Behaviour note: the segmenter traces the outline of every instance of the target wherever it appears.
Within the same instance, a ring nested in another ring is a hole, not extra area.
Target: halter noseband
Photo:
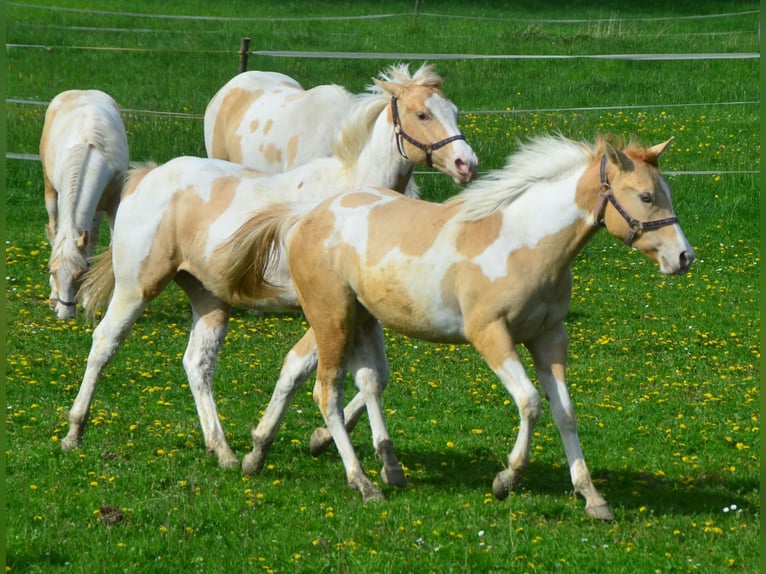
[[[402,139],[405,140],[414,146],[424,151],[426,155],[426,163],[428,167],[433,167],[432,160],[432,152],[454,141],[461,140],[466,140],[462,132],[431,144],[424,144],[416,140],[405,132],[401,125],[397,105],[397,99],[394,95],[391,100],[392,113],[394,129],[398,151],[403,158],[409,159],[404,150]]]
[[[594,210],[594,218],[597,225],[605,225],[604,214],[607,199],[628,224],[629,229],[622,241],[627,245],[631,245],[639,234],[647,230],[651,230],[678,223],[678,218],[674,216],[672,217],[643,222],[631,217],[618,201],[615,196],[607,179],[606,172],[607,156],[605,155],[601,158],[600,169],[600,175],[601,181],[599,197]]]

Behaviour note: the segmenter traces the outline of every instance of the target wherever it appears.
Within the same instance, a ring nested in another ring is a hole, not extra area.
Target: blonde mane
[[[474,221],[488,216],[505,208],[537,182],[559,180],[590,161],[597,156],[602,144],[600,139],[594,144],[570,140],[561,135],[553,136],[537,136],[521,146],[518,151],[511,155],[503,168],[493,171],[445,202],[460,205],[460,221]]]
[[[346,165],[353,165],[368,141],[376,120],[391,98],[391,94],[377,84],[373,83],[366,88],[367,91],[354,96],[352,108],[342,123],[333,143],[333,154],[337,157]],[[408,64],[395,64],[378,73],[379,80],[400,84],[406,88],[412,86],[441,87],[443,80],[430,64],[423,64],[414,74],[410,74]]]

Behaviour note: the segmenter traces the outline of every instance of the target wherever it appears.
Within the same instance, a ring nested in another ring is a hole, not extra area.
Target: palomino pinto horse
[[[253,211],[263,210],[277,202],[316,204],[335,193],[365,185],[390,186],[402,193],[415,161],[426,163],[426,153],[416,146],[404,143],[408,159],[400,155],[396,142],[395,123],[419,142],[452,141],[432,153],[433,164],[458,182],[470,182],[477,167],[476,155],[457,130],[457,110],[436,86],[441,79],[433,75],[410,78],[398,74],[397,79],[380,79],[370,93],[357,97],[337,137],[335,156],[315,160],[284,173],[269,176],[228,161],[187,157],[174,159],[162,166],[132,171],[118,212],[111,250],[88,273],[80,294],[85,310],[91,313],[104,306],[113,289],[108,309],[94,332],[85,375],[69,415],[69,430],[61,446],[66,450],[79,446],[100,373],[115,353],[147,305],[174,279],[190,298],[194,318],[183,362],[200,419],[207,451],[216,454],[222,467],[238,466],[238,461],[228,444],[218,417],[212,389],[216,356],[226,334],[231,305],[275,312],[298,308],[286,265],[267,278],[285,289],[275,298],[256,292],[240,294],[227,284],[218,251]],[[399,102],[398,113],[392,112],[393,102]]]
[[[338,85],[321,85],[305,91],[295,79],[278,72],[250,71],[239,74],[226,83],[209,102],[204,115],[204,137],[208,157],[230,160],[266,173],[280,173],[319,157],[331,156],[334,136],[353,103],[353,95]]]
[[[204,137],[208,157],[229,160],[266,173],[280,173],[321,157],[330,157],[333,153],[333,142],[340,125],[352,107],[355,97],[342,87],[335,85],[322,85],[306,90],[294,79],[279,72],[252,71],[239,74],[226,83],[209,102],[204,115]],[[390,81],[409,78],[408,64],[399,64],[388,68],[381,76]],[[412,81],[421,82],[427,79],[435,88],[441,83],[433,81],[436,77],[432,65],[422,65],[412,76]],[[405,195],[418,196],[417,187],[411,179]],[[427,112],[431,115],[440,113],[437,106]]]
[[[497,499],[506,498],[528,464],[531,438],[541,410],[541,397],[526,373],[515,347],[520,343],[529,349],[565,448],[574,489],[585,498],[587,515],[601,519],[612,519],[608,505],[595,488],[583,456],[565,378],[567,339],[564,322],[570,304],[572,280],[570,266],[579,251],[601,226],[657,263],[664,274],[687,272],[695,256],[673,213],[670,189],[658,171],[657,161],[671,141],[645,149],[634,146],[621,150],[602,139],[592,146],[560,138],[539,138],[510,157],[506,167],[479,181],[443,204],[432,204],[371,188],[330,198],[304,216],[287,206],[253,216],[232,243],[278,245],[285,240],[289,268],[318,353],[317,382],[313,394],[343,460],[350,486],[360,491],[365,501],[384,497],[363,471],[344,426],[342,381],[346,371],[353,373],[367,406],[376,450],[384,461],[384,479],[396,462],[383,420],[380,396],[388,374],[381,324],[408,336],[436,342],[472,343],[511,394],[520,412],[520,429],[506,468],[497,475],[492,488]],[[243,460],[243,469],[262,465],[263,454],[258,439],[273,432],[298,382],[281,376],[268,409],[254,435],[254,450]],[[243,280],[250,285],[276,262],[261,259]],[[306,348],[299,343],[292,352],[292,364]],[[232,260],[247,256],[233,248],[226,253]],[[288,355],[285,371],[292,366]]]
[[[49,263],[50,281],[50,305],[60,319],[74,318],[76,314],[75,301],[79,283],[98,242],[100,224],[106,213],[111,229],[121,192],[124,175],[128,168],[128,142],[118,106],[110,96],[98,90],[70,90],[61,93],[52,100],[47,109],[40,145],[40,156],[43,167],[45,202],[49,218],[45,231],[52,250]]]

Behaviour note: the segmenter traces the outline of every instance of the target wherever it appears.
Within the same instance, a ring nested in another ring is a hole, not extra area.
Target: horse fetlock
[[[314,429],[310,439],[310,451],[312,456],[317,457],[320,455],[329,447],[333,440],[332,436],[329,430],[323,427]]]

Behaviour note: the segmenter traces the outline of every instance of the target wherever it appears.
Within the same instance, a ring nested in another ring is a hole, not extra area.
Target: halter
[[[629,229],[622,241],[627,245],[631,245],[639,234],[648,230],[653,230],[661,227],[678,223],[678,219],[676,216],[655,220],[642,222],[630,216],[618,201],[615,196],[607,179],[606,172],[607,156],[605,155],[601,158],[600,169],[600,173],[601,183],[599,196],[595,207],[593,213],[597,225],[605,225],[604,214],[605,205],[607,200],[613,205],[618,212],[628,224]]]
[[[77,304],[76,301],[65,301],[57,297],[56,301],[60,304],[67,307],[76,307]]]
[[[398,151],[403,158],[409,159],[404,150],[402,139],[405,140],[414,146],[424,151],[426,155],[426,163],[428,167],[433,167],[432,160],[432,152],[456,140],[466,140],[462,132],[431,144],[424,144],[416,140],[405,132],[402,128],[397,106],[397,99],[394,95],[391,100],[392,113],[394,129]]]

